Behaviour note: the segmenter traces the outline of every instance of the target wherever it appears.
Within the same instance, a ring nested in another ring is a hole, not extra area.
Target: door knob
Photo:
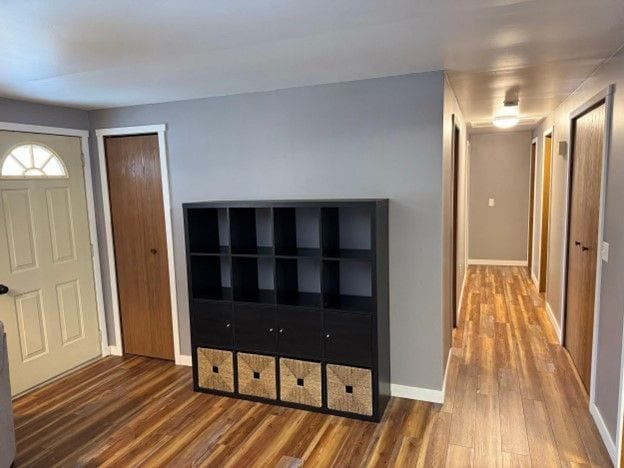
[[[282,328],[281,329],[280,327],[279,332],[281,335],[284,331],[284,329]]]
[[[574,242],[576,246],[580,246],[581,244],[581,242],[577,241]]]
[[[5,285],[4,284],[0,284],[0,295],[3,295],[8,293],[9,292],[9,288]]]
[[[150,248],[150,253],[155,255],[157,253],[157,249],[153,248],[151,250]]]
[[[585,246],[582,246],[582,251],[586,251],[590,250],[590,248]]]
[[[271,333],[275,332],[274,331],[274,328],[272,327],[267,330]]]
[[[330,334],[326,334],[326,337],[327,339],[330,338]]]

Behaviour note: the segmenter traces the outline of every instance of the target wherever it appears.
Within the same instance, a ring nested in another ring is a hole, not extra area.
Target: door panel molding
[[[32,206],[30,194],[30,190],[26,189],[8,189],[2,191],[2,202],[4,207],[4,211],[9,251],[8,254],[10,261],[11,272],[16,273],[34,269],[38,267],[37,252],[34,238],[36,234],[32,214]],[[22,219],[18,218],[20,210],[22,213]],[[13,197],[21,197],[21,200]]]
[[[116,355],[123,355],[123,346],[120,315],[116,265],[113,241],[112,223],[104,140],[106,136],[137,135],[149,133],[156,133],[158,137],[159,155],[163,204],[169,273],[170,303],[172,322],[175,361],[176,365],[190,365],[190,356],[182,356],[180,349],[175,266],[174,261],[170,190],[165,134],[166,130],[166,124],[153,125],[96,129],[102,200],[103,200],[106,248],[108,260],[108,274],[110,286],[110,300],[113,316],[113,330],[115,338],[115,345],[110,345],[110,353]]]
[[[27,362],[37,358],[48,353],[48,337],[41,293],[41,289],[21,294],[15,297],[15,301],[18,323],[22,361]]]
[[[85,337],[84,328],[84,316],[81,298],[79,281],[77,279],[64,283],[56,284],[56,291],[59,313],[61,321],[61,330],[62,342],[64,346],[80,340]],[[72,318],[74,323],[71,323]]]
[[[72,212],[72,205],[70,192],[68,187],[46,188],[46,199],[52,244],[53,262],[60,263],[76,259],[76,253],[74,224]],[[63,216],[63,222],[60,224],[58,218]],[[61,199],[56,198],[60,195]]]
[[[93,183],[89,147],[89,131],[85,130],[15,123],[11,122],[0,122],[0,130],[17,132],[34,133],[49,135],[68,136],[79,137],[83,159],[83,175],[86,195],[89,236],[92,249],[93,278],[95,287],[95,295],[100,333],[100,343],[102,357],[110,354],[107,335],[103,290],[102,274],[99,251],[99,245],[97,233]]]

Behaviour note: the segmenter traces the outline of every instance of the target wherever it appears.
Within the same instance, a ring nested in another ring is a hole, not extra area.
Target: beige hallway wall
[[[621,201],[624,197],[624,93],[624,49],[604,64],[552,113],[540,125],[534,132],[534,137],[538,137],[538,165],[542,163],[543,151],[543,133],[554,126],[554,143],[551,203],[551,223],[549,239],[549,255],[551,260],[548,266],[546,300],[559,327],[563,324],[563,309],[564,263],[567,187],[569,164],[568,154],[558,155],[556,150],[560,141],[570,142],[570,113],[611,84],[615,84],[613,103],[612,131],[608,161],[606,208],[604,224],[604,240],[610,244],[609,262],[603,262],[602,281],[600,292],[600,305],[597,324],[597,345],[594,401],[599,422],[603,423],[611,439],[607,444],[617,441],[618,403],[620,392],[620,370],[622,350],[622,334],[624,318],[624,256],[620,254],[624,240],[624,223],[622,219]],[[537,223],[534,232],[534,241],[540,233]],[[541,215],[539,205],[535,216]]]
[[[473,260],[518,261],[523,262],[527,260],[528,212],[530,177],[530,154],[531,134],[528,130],[521,132],[504,132],[485,134],[475,134],[471,136],[470,157],[469,238],[469,258]],[[489,199],[494,199],[494,207],[488,206]]]

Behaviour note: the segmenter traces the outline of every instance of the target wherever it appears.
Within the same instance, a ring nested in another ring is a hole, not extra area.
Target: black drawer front
[[[280,354],[310,359],[321,359],[321,311],[317,309],[310,309],[298,307],[279,307],[278,312],[278,350]]]
[[[249,304],[234,304],[235,341],[236,349],[246,351],[274,353],[276,349],[277,337],[277,332],[275,320],[276,308],[272,306]]]
[[[325,360],[334,362],[360,366],[372,366],[372,320],[370,315],[340,311],[326,310],[324,314],[324,331],[323,335]]]
[[[233,344],[233,339],[234,335],[233,331],[232,308],[231,303],[216,302],[208,301],[195,301],[191,303],[191,326],[193,343],[206,346],[206,345],[225,348],[231,348]]]

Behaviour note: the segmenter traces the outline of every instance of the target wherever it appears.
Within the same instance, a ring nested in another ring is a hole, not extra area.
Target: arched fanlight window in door
[[[61,158],[50,149],[39,144],[33,144],[29,143],[16,146],[5,155],[0,166],[0,177],[7,178],[67,178],[67,170]]]

